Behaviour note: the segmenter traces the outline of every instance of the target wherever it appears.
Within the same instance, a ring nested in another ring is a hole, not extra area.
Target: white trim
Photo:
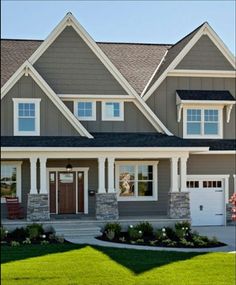
[[[73,107],[74,111],[74,115],[79,119],[77,120],[84,121],[96,121],[96,101],[92,101],[88,99],[78,99],[73,102],[74,108]],[[92,104],[92,116],[90,117],[84,117],[78,116],[78,103],[81,103],[79,102],[90,103]]]
[[[134,96],[128,95],[106,95],[88,94],[58,94],[56,95],[64,101],[66,101],[76,99],[81,100],[79,99],[91,100],[91,99],[99,101],[108,100],[116,100],[118,99],[124,101],[131,101],[135,100]]]
[[[223,107],[221,106],[202,106],[192,105],[185,106],[184,104],[183,109],[183,138],[187,138],[185,139],[192,138],[199,138],[203,139],[218,138],[223,138]],[[190,109],[196,109],[201,110],[201,121],[199,122],[201,126],[201,134],[196,135],[188,134],[187,133],[187,110]],[[210,110],[208,109],[218,110],[218,134],[216,135],[210,135],[204,134],[204,125],[205,121],[204,116],[204,110],[207,110],[205,109]]]
[[[116,161],[115,164],[115,187],[117,194],[117,200],[120,201],[124,202],[137,201],[157,201],[158,199],[158,165],[159,161],[158,160],[156,161]],[[119,194],[119,166],[122,165],[131,165],[135,167],[135,185],[136,191],[137,193],[138,178],[137,180],[138,174],[138,166],[141,165],[149,165],[153,166],[153,180],[152,178],[153,186],[153,195],[151,196],[137,196],[133,197],[129,196],[125,197],[120,197]]]
[[[76,178],[75,176],[76,181],[78,180],[78,172],[84,172],[84,214],[88,214],[88,175],[89,167],[73,167],[72,172],[76,172]],[[47,176],[48,194],[50,198],[50,192],[49,194],[50,189],[49,174],[49,172],[56,172],[56,178],[55,176],[56,182],[56,214],[58,214],[58,172],[66,172],[66,170],[65,168],[57,167],[51,167],[47,168]],[[78,183],[77,181],[76,184],[76,214],[81,212],[78,212],[78,188]]]
[[[6,165],[16,166],[16,196],[17,198],[18,196],[20,204],[22,202],[21,197],[22,199],[22,174],[21,167],[23,162],[21,161],[1,161],[1,166]],[[5,198],[3,197],[1,197],[1,203],[6,203]]]
[[[32,65],[27,61],[13,74],[13,75],[6,83],[2,88],[1,91],[1,99],[5,98],[4,97],[10,89],[21,77],[25,72],[26,69],[28,71],[27,72],[38,85],[42,90],[51,100],[54,104],[78,132],[81,136],[85,136],[89,138],[93,138],[93,137],[84,127],[73,114],[66,106],[58,97],[56,94],[46,82]]]
[[[102,121],[124,121],[124,102],[118,101],[102,101]],[[119,117],[107,117],[106,110],[106,104],[109,103],[118,103],[119,105]]]
[[[236,76],[236,71],[220,70],[200,70],[182,69],[175,69],[173,70],[168,72],[167,76],[176,77],[201,77],[222,78],[235,78]]]
[[[98,193],[106,193],[105,184],[105,164],[106,158],[104,157],[99,157],[98,160]]]
[[[151,77],[145,87],[141,94],[141,96],[142,98],[145,93],[147,89],[151,83],[154,77],[162,64],[165,59],[168,52],[168,49],[167,49],[164,55],[154,71]]]
[[[169,65],[160,76],[147,92],[147,93],[142,96],[145,102],[158,87],[163,81],[167,76],[169,72],[174,70],[175,68],[180,62],[184,57],[196,43],[200,38],[203,35],[208,35],[210,38],[223,54],[227,59],[233,67],[235,70],[235,58],[228,48],[225,45],[215,32],[213,30],[208,23],[204,23],[204,24],[197,32],[187,44],[180,52],[176,57]]]
[[[236,193],[236,174],[233,175],[234,181],[234,193]]]
[[[225,151],[217,150],[213,151],[209,150],[208,152],[197,152],[194,154],[202,154],[200,155],[204,154],[208,154],[207,155],[211,154],[215,155],[216,154],[224,154],[222,155],[228,154],[232,154],[236,155],[236,150],[223,150]]]
[[[14,136],[39,136],[40,134],[40,103],[41,99],[37,98],[13,98],[14,108],[13,117],[14,115]],[[18,106],[19,108],[19,103],[31,103],[35,105],[35,117],[34,115],[35,123],[35,130],[33,131],[19,131],[19,112]]]

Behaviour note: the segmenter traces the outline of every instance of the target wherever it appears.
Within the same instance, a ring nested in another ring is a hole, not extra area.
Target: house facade
[[[173,45],[160,44],[97,43],[89,35],[70,12],[68,13],[44,41],[22,40],[2,40],[1,139],[1,210],[3,219],[8,215],[4,196],[17,196],[24,209],[26,219],[33,221],[43,221],[59,217],[88,217],[99,220],[116,220],[123,217],[167,217],[171,219],[191,219],[193,225],[225,225],[229,212],[228,199],[236,189],[235,164],[235,58],[207,22]]]

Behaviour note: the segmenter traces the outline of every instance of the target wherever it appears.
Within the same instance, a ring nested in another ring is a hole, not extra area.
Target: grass
[[[150,251],[110,248],[83,245],[63,244],[53,245],[26,245],[14,248],[7,246],[2,246],[1,254],[2,272],[1,270],[2,285],[42,285],[106,285],[110,284],[123,285],[149,285],[153,284],[158,285],[202,285],[212,284],[217,285],[224,284],[231,285],[235,284],[235,255],[227,253],[187,253],[160,251]]]

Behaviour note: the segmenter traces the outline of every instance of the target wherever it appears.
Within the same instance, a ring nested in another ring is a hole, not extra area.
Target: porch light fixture
[[[72,170],[72,166],[69,159],[68,160],[68,165],[67,163],[66,168],[67,172],[73,171]]]

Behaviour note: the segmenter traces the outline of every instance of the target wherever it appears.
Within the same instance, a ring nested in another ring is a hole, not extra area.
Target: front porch
[[[123,151],[112,151],[108,149],[106,151],[68,150],[57,149],[56,151],[40,152],[25,152],[21,151],[3,152],[3,161],[11,162],[22,161],[21,189],[22,203],[25,208],[26,221],[9,221],[9,225],[18,224],[26,222],[38,221],[46,223],[76,220],[80,222],[100,222],[113,220],[134,222],[138,220],[153,220],[157,223],[168,222],[181,219],[190,219],[188,192],[186,188],[186,165],[189,154],[186,150],[177,151],[164,151],[163,148],[156,151],[150,150],[142,151],[136,148],[136,150]],[[142,174],[144,178],[135,178],[125,191],[126,194],[122,196],[120,189],[120,179],[117,171],[120,165],[134,169],[138,172],[137,177]],[[146,177],[146,169],[150,169],[149,177]],[[72,166],[70,170],[66,169],[68,163]],[[140,175],[141,166],[145,166],[143,171]]]

